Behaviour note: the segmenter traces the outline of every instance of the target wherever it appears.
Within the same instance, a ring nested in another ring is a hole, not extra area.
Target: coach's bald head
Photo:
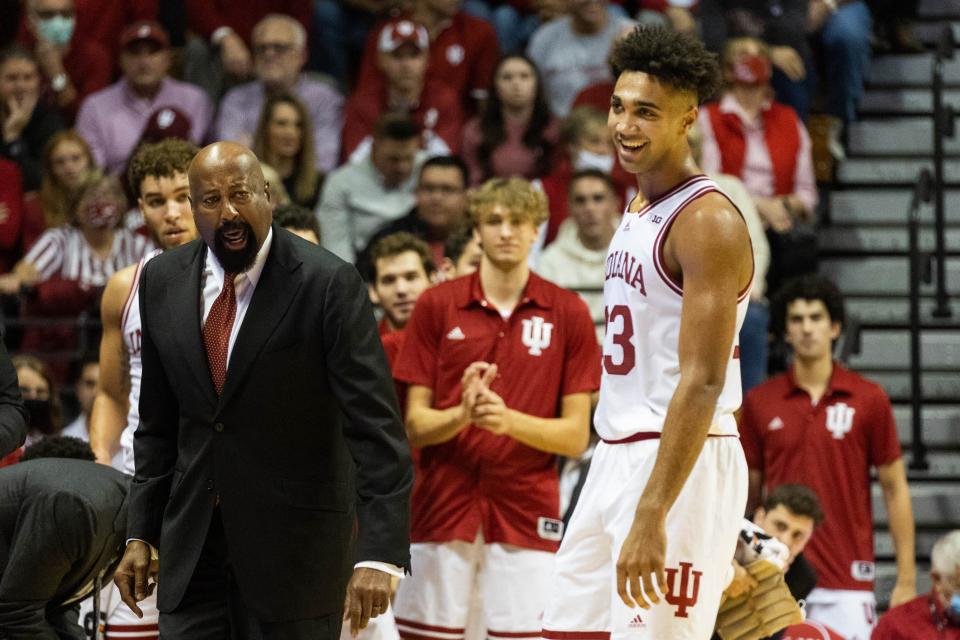
[[[199,233],[227,272],[244,272],[252,265],[260,248],[268,235],[272,219],[272,208],[269,188],[265,180],[258,160],[251,150],[242,145],[231,142],[217,142],[202,149],[191,162],[188,171],[192,207]]]

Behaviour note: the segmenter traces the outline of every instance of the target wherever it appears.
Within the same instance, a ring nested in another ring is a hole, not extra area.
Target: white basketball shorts
[[[401,581],[394,606],[400,637],[406,640],[463,640],[475,589],[480,591],[486,636],[495,640],[502,638],[539,638],[548,582],[553,568],[554,553],[496,543],[484,544],[479,537],[475,542],[415,543],[411,545],[411,574]]]
[[[583,491],[556,558],[555,576],[550,582],[550,594],[543,621],[543,638],[550,640],[618,640],[628,638],[642,640],[708,640],[712,634],[722,593],[725,588],[747,499],[747,466],[738,437],[709,437],[666,520],[667,543],[665,568],[670,588],[664,599],[650,609],[628,608],[616,593],[616,564],[623,543],[633,523],[635,509],[652,470],[660,442],[659,438],[622,444],[598,443]]]

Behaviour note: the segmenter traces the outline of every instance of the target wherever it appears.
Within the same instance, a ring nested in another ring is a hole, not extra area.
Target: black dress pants
[[[336,613],[318,618],[280,622],[269,622],[256,619],[244,603],[234,577],[219,509],[215,509],[203,548],[190,582],[179,606],[171,613],[161,613],[159,617],[159,631],[161,640],[338,640],[341,628],[341,616]]]

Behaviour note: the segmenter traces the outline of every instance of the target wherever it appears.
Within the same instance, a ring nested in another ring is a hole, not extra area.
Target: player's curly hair
[[[652,75],[678,89],[693,92],[697,97],[698,103],[702,104],[716,95],[721,85],[722,79],[716,55],[708,51],[700,40],[691,35],[678,33],[660,26],[640,26],[614,46],[610,59],[615,78],[628,71],[638,71]]]
[[[78,438],[66,436],[47,436],[26,447],[20,461],[24,462],[44,458],[66,458],[93,461],[97,459],[88,443]]]
[[[468,214],[473,225],[480,225],[485,215],[496,205],[501,205],[510,212],[511,217],[532,222],[536,227],[546,221],[549,215],[547,200],[543,192],[537,189],[527,180],[520,178],[493,178],[469,193]]]
[[[176,138],[168,138],[156,143],[139,145],[128,165],[127,175],[130,191],[138,199],[141,195],[140,188],[143,181],[147,176],[172,178],[176,173],[186,174],[190,163],[199,149],[191,142]]]

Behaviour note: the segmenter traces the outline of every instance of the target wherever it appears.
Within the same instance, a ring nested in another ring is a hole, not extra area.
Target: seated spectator
[[[563,287],[575,290],[586,302],[598,331],[598,337],[602,338],[605,319],[603,296],[607,250],[620,220],[622,209],[616,186],[608,174],[596,169],[586,169],[574,172],[569,183],[569,218],[561,224],[557,237],[541,254],[536,270],[539,275]]]
[[[316,217],[311,210],[295,204],[287,204],[274,207],[273,220],[277,225],[314,244],[319,245],[321,236]]]
[[[630,19],[612,12],[606,0],[570,0],[570,15],[563,16],[542,26],[533,34],[526,53],[539,69],[545,85],[547,101],[555,116],[566,117],[576,96],[583,88],[598,82],[609,81],[610,72],[607,59],[611,46],[622,28],[633,23]]]
[[[2,129],[0,141],[0,156],[19,164],[25,191],[31,191],[39,188],[43,171],[41,158],[45,147],[52,135],[64,127],[57,112],[46,107],[40,99],[40,78],[37,64],[33,56],[24,49],[15,46],[0,52],[0,125]]]
[[[857,119],[857,111],[869,73],[871,58],[871,35],[873,22],[870,9],[864,0],[811,0],[808,30],[816,33],[818,37],[819,53],[827,63],[823,65],[824,95],[826,100],[825,111],[830,121],[827,140],[831,154],[838,159],[846,157],[842,142],[843,126]],[[897,4],[910,5],[909,1]]]
[[[46,82],[54,96],[55,105],[66,122],[72,123],[82,102],[90,95],[106,87],[111,79],[114,61],[100,37],[92,30],[79,30],[75,28],[78,22],[85,25],[96,24],[100,18],[93,6],[86,6],[87,14],[77,17],[74,0],[28,0],[24,3],[27,8],[25,24],[18,38],[21,44],[33,51]],[[116,32],[111,32],[108,39],[116,38]]]
[[[466,168],[462,160],[455,156],[438,156],[426,160],[421,167],[415,193],[415,206],[406,216],[387,223],[374,234],[357,261],[358,269],[365,278],[371,277],[370,252],[374,244],[384,237],[400,232],[408,232],[428,243],[432,251],[434,264],[440,264],[443,258],[446,239],[466,220]]]
[[[875,53],[888,53],[892,51],[899,53],[922,53],[925,49],[924,44],[917,39],[913,29],[913,24],[918,16],[920,0],[868,0],[868,5],[873,18],[873,27],[874,39],[872,44]]]
[[[251,53],[253,31],[256,25],[269,14],[281,14],[293,16],[306,30],[311,22],[311,0],[185,0],[186,16],[186,25],[190,32],[199,35],[187,42],[184,78],[206,88],[213,98],[220,97],[225,80],[245,80],[249,78],[253,65]]]
[[[89,430],[88,426],[93,407],[99,376],[99,360],[94,356],[88,357],[81,361],[79,369],[80,373],[77,377],[74,385],[75,395],[80,411],[76,418],[63,429],[62,435],[77,438],[89,443]]]
[[[0,276],[0,292],[10,295],[19,293],[23,295],[23,317],[28,318],[51,318],[64,320],[63,324],[55,326],[25,326],[21,348],[25,351],[50,352],[76,348],[77,335],[72,320],[83,312],[96,313],[96,302],[109,277],[116,271],[137,261],[153,247],[149,239],[118,226],[128,206],[123,190],[116,178],[92,176],[83,188],[69,226],[47,229],[11,274]],[[57,378],[63,380],[67,372],[67,363],[58,361],[55,367]]]
[[[840,334],[844,319],[843,298],[834,284],[818,276],[807,276],[788,282],[777,296],[773,326],[791,347],[794,357],[790,372],[775,377],[754,388],[744,400],[740,424],[740,436],[749,470],[751,505],[759,504],[763,486],[770,490],[784,483],[804,483],[823,500],[824,522],[811,539],[806,555],[818,576],[817,587],[807,596],[807,618],[830,626],[845,637],[867,638],[875,622],[873,518],[870,479],[872,468],[876,471],[888,517],[897,563],[897,580],[890,598],[893,607],[916,596],[914,524],[908,484],[890,401],[880,386],[833,361],[833,344]]]
[[[380,335],[401,330],[405,327],[413,311],[416,300],[436,279],[436,269],[431,250],[422,240],[407,232],[398,232],[378,240],[371,248],[371,270],[370,300],[381,309],[384,315],[379,325]]]
[[[212,106],[202,90],[194,86],[168,77],[170,58],[169,39],[162,27],[154,22],[140,22],[129,26],[120,37],[121,45],[120,65],[123,72],[123,79],[91,96],[81,105],[76,127],[77,131],[89,144],[98,165],[114,176],[122,173],[152,114],[162,107],[175,107],[189,115],[192,124],[190,138],[196,144],[203,142],[212,117]]]
[[[281,94],[294,94],[309,110],[314,148],[313,156],[317,170],[328,172],[336,168],[340,150],[340,135],[343,119],[343,97],[329,82],[302,70],[307,58],[307,32],[299,22],[288,15],[268,14],[253,28],[253,64],[257,80],[230,89],[221,102],[215,128],[217,140],[232,140],[248,146],[252,145],[257,124],[267,96]]]
[[[494,73],[494,89],[483,113],[467,122],[463,135],[463,156],[470,170],[470,184],[475,186],[492,177],[522,177],[530,180],[548,175],[559,133],[559,123],[551,115],[544,96],[543,87],[536,68],[530,60],[519,54],[502,58]]]
[[[555,163],[552,172],[539,182],[549,201],[550,214],[545,233],[545,246],[555,239],[561,224],[568,216],[568,199],[570,179],[575,171],[587,169],[596,169],[610,175],[617,187],[621,210],[637,194],[636,179],[620,167],[607,126],[606,114],[589,107],[578,107],[562,122],[560,133],[561,150],[565,152]]]
[[[567,9],[567,0],[509,0],[505,2],[492,2],[488,18],[495,28],[502,53],[507,54],[520,53],[524,51],[531,37],[540,26],[566,13]],[[622,10],[619,5],[612,5],[612,8]]]
[[[700,111],[699,122],[703,135],[702,166],[706,172],[732,174],[743,181],[770,233],[772,263],[768,280],[769,289],[791,276],[811,271],[814,265],[804,257],[796,264],[788,263],[787,258],[794,253],[787,248],[804,237],[791,233],[795,226],[813,221],[818,198],[813,171],[810,136],[792,108],[771,99],[769,48],[761,41],[751,38],[735,38],[725,46],[722,62],[727,87],[719,102],[707,105]]]
[[[23,196],[21,176],[18,166],[9,160],[0,159],[0,274],[8,272],[16,263],[22,255],[23,201]]]
[[[871,640],[960,640],[960,530],[955,530],[946,534],[935,543],[931,552],[931,566],[932,588],[930,592],[918,596],[907,602],[892,608],[881,617],[871,636]]]
[[[291,197],[294,204],[313,209],[316,205],[322,179],[314,160],[313,130],[309,113],[303,103],[291,94],[280,94],[269,97],[265,102],[254,138],[253,150],[261,162],[268,164],[276,170],[286,191]]]
[[[740,178],[726,173],[710,173],[709,177],[718,185],[740,212],[746,223],[753,251],[754,273],[748,309],[739,334],[741,381],[743,395],[766,378],[769,361],[769,310],[766,298],[766,279],[770,263],[770,246],[766,236],[764,225],[753,199]],[[695,124],[688,132],[688,141],[694,162],[700,167],[702,159],[702,134],[699,126]]]
[[[11,360],[16,371],[21,394],[25,408],[29,416],[27,437],[23,448],[28,446],[47,436],[60,434],[62,427],[62,407],[57,384],[48,367],[42,360],[31,355],[19,354],[12,356]]]
[[[473,223],[466,219],[463,224],[449,236],[445,243],[444,254],[439,273],[440,279],[449,280],[475,272],[479,268],[483,253],[479,241],[479,237],[474,231]]]
[[[473,115],[488,97],[499,52],[496,33],[489,23],[462,10],[463,0],[410,0],[411,11],[402,13],[401,17],[424,26],[429,34],[429,47],[430,57],[427,75],[434,81],[452,90],[461,103],[461,111],[467,115]],[[383,78],[378,70],[377,55],[379,48],[379,35],[387,23],[380,23],[371,32],[365,48],[358,79],[358,88],[377,83]]]
[[[385,113],[395,113],[407,115],[417,121],[423,133],[423,146],[429,152],[439,155],[455,152],[459,148],[463,123],[462,110],[457,96],[439,80],[427,74],[429,39],[425,28],[409,20],[396,20],[386,24],[378,34],[377,64],[383,75],[383,82],[358,86],[347,105],[343,131],[343,156],[352,160],[360,158],[369,153],[370,137],[378,117]]]
[[[348,262],[354,262],[358,253],[366,246],[374,233],[384,224],[407,214],[414,205],[415,174],[425,155],[420,151],[421,133],[416,122],[405,116],[388,114],[378,119],[369,156],[342,166],[326,177],[317,211],[324,247]]]
[[[769,56],[772,66],[771,83],[778,101],[793,108],[801,120],[805,122],[809,113],[814,83],[811,51],[806,27],[808,18],[808,2],[784,2],[777,0],[700,0],[698,9],[703,40],[710,50],[721,53],[729,39],[747,37],[762,40],[770,45]]]
[[[88,145],[73,129],[56,133],[47,144],[43,158],[44,171],[40,191],[43,227],[39,230],[56,228],[68,224],[71,218],[81,191],[91,178],[100,174]]]
[[[696,7],[698,0],[640,0],[637,15],[638,21],[645,24],[657,24],[668,27],[679,33],[696,34],[697,24],[692,10]]]
[[[571,107],[590,106],[604,114],[609,110],[611,98],[615,85],[612,73],[602,80],[584,87],[576,94]],[[611,44],[610,54],[616,45],[637,27],[633,24],[623,25]]]

